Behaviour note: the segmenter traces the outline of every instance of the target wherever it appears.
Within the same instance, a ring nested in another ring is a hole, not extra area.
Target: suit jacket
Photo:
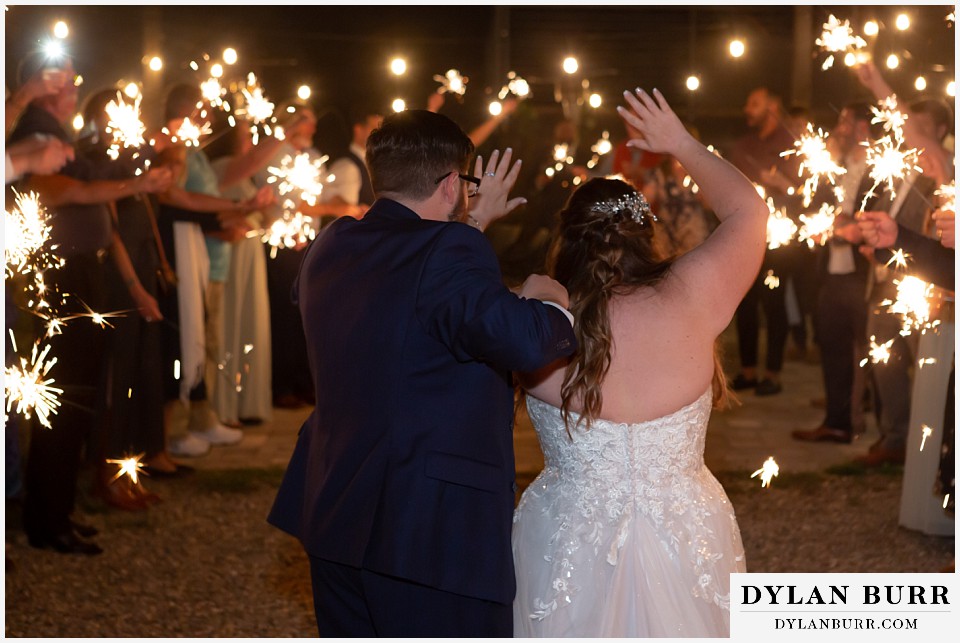
[[[494,254],[484,235],[468,225],[425,220],[398,202],[380,198],[361,221],[342,217],[320,234],[306,253],[296,287],[318,402],[303,427],[268,522],[298,537],[310,555],[408,580],[466,596],[505,603],[511,602],[516,591],[510,539],[515,490],[512,436],[514,406],[510,370],[532,371],[575,350],[573,330],[562,312],[539,301],[520,299],[504,288]]]

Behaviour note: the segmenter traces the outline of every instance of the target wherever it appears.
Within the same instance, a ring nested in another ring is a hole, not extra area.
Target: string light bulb
[[[863,31],[865,35],[871,37],[876,36],[879,32],[879,26],[876,20],[868,20],[864,25]]]
[[[149,61],[148,66],[151,71],[157,72],[161,70],[163,66],[163,60],[158,56],[153,56]]]
[[[910,26],[910,19],[908,15],[904,13],[902,13],[897,16],[895,23],[896,28],[901,31],[907,30]]]
[[[401,98],[396,98],[392,103],[392,109],[398,113],[404,111],[406,108],[405,101]]]
[[[564,72],[571,75],[576,73],[579,69],[579,63],[577,59],[572,56],[568,56],[563,60],[562,64],[562,68]]]
[[[745,52],[745,45],[743,41],[739,39],[733,39],[729,44],[729,52],[731,56],[735,58],[739,58],[743,56]]]
[[[403,75],[407,69],[407,63],[403,58],[397,57],[391,61],[390,66],[391,71],[394,75],[399,76]]]
[[[692,91],[696,91],[700,86],[700,79],[695,75],[690,75],[686,80],[686,86],[688,90]]]
[[[63,20],[56,22],[53,28],[53,34],[56,38],[61,39],[65,39],[69,34],[69,30],[68,26]]]
[[[886,60],[886,65],[888,69],[895,69],[899,66],[900,62],[899,57],[895,54],[890,54]]]
[[[236,50],[231,47],[227,47],[223,52],[223,61],[228,65],[232,65],[236,63],[238,59],[238,55]]]

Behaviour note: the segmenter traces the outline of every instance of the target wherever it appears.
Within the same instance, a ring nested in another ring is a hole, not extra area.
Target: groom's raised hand
[[[512,149],[507,147],[501,158],[499,150],[493,150],[485,170],[482,157],[477,157],[474,174],[482,179],[477,196],[470,201],[469,216],[474,219],[480,228],[484,229],[492,222],[506,215],[520,205],[527,202],[526,198],[520,197],[507,200],[508,195],[518,178],[522,162],[518,159],[511,167]]]

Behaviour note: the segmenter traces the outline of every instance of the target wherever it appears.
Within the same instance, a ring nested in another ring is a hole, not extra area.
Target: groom
[[[406,111],[386,117],[367,142],[366,158],[377,200],[362,220],[342,217],[323,232],[306,252],[294,290],[304,324],[317,402],[300,435],[268,522],[299,538],[309,556],[316,614],[320,636],[511,636],[515,585],[510,538],[514,498],[513,393],[510,370],[533,371],[576,350],[565,289],[548,277],[533,275],[524,283],[519,298],[504,287],[492,248],[479,230],[522,200],[506,201],[520,166],[509,167],[509,149],[498,166],[492,158],[481,181],[466,174],[474,146],[460,128],[446,117],[426,111]],[[477,196],[468,212],[466,199]]]

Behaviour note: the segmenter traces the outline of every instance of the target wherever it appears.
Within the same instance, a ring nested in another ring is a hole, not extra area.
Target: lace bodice
[[[545,460],[545,469],[531,485],[514,514],[516,524],[527,510],[551,516],[554,531],[545,560],[553,566],[552,592],[537,598],[531,618],[544,618],[565,603],[572,602],[580,589],[580,578],[594,572],[577,568],[605,563],[615,567],[634,522],[640,520],[652,527],[667,557],[686,566],[692,565],[690,593],[725,609],[729,609],[728,578],[721,578],[716,566],[734,542],[733,560],[723,564],[744,566],[738,528],[725,494],[703,462],[706,429],[711,412],[712,392],[708,389],[694,402],[662,418],[634,424],[596,420],[589,430],[574,426],[578,415],[571,413],[571,436],[567,431],[558,408],[528,395],[527,409],[538,435]],[[715,531],[717,524],[731,531],[718,538]],[[728,512],[729,520],[719,516]]]

